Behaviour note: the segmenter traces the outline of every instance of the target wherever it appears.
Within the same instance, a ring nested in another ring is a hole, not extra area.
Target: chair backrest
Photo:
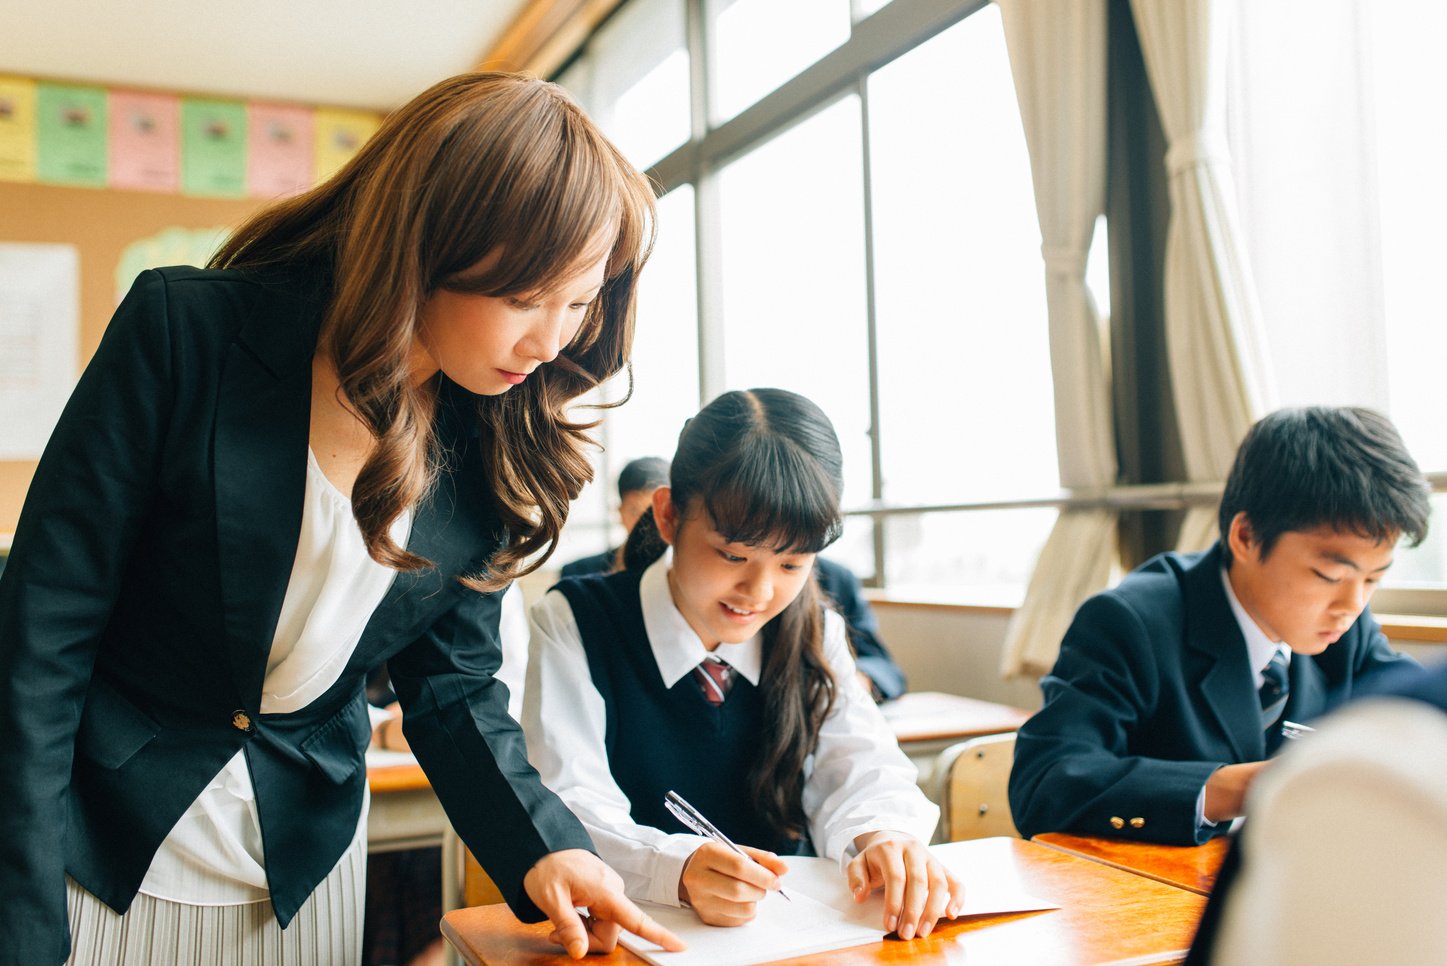
[[[937,777],[936,798],[942,809],[942,836],[945,842],[995,836],[1019,836],[1011,815],[1008,797],[1008,783],[1013,757],[1016,734],[1011,732],[973,738],[947,748],[938,759],[935,772]]]

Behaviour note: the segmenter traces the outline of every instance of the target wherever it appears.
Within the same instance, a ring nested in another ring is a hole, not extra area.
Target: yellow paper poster
[[[30,182],[36,179],[36,148],[37,140],[36,109],[36,86],[34,81],[23,78],[0,76],[0,180]]]
[[[380,126],[380,117],[372,112],[329,109],[317,109],[313,115],[315,183],[323,182],[344,165]]]

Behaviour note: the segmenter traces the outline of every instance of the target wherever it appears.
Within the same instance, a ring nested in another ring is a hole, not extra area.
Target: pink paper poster
[[[248,129],[247,191],[251,196],[271,198],[294,194],[311,186],[313,175],[313,127],[312,110],[301,107],[252,103],[248,105]]]
[[[178,189],[180,164],[179,137],[179,98],[168,95],[120,91],[111,91],[109,97],[109,184],[116,188],[171,192]]]

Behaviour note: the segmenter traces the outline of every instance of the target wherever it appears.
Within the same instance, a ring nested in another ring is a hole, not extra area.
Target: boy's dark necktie
[[[1263,682],[1259,690],[1263,730],[1270,730],[1282,716],[1289,695],[1288,662],[1287,654],[1278,647],[1263,672]]]
[[[722,704],[732,684],[732,667],[720,659],[708,657],[692,670],[692,674],[705,699],[710,705],[717,706]]]

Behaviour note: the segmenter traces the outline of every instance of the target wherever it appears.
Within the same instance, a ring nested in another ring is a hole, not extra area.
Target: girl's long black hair
[[[778,552],[818,553],[841,534],[842,455],[835,431],[822,409],[804,397],[779,388],[728,392],[712,401],[684,425],[670,471],[671,498],[682,519],[702,512],[725,539]],[[765,708],[764,740],[749,776],[750,789],[768,825],[781,834],[797,838],[808,832],[802,804],[805,759],[814,751],[821,725],[835,701],[836,685],[823,652],[823,606],[816,582],[810,579],[793,602],[763,628],[764,664],[759,685]],[[626,569],[643,569],[666,550],[651,509],[633,526],[622,557]]]

